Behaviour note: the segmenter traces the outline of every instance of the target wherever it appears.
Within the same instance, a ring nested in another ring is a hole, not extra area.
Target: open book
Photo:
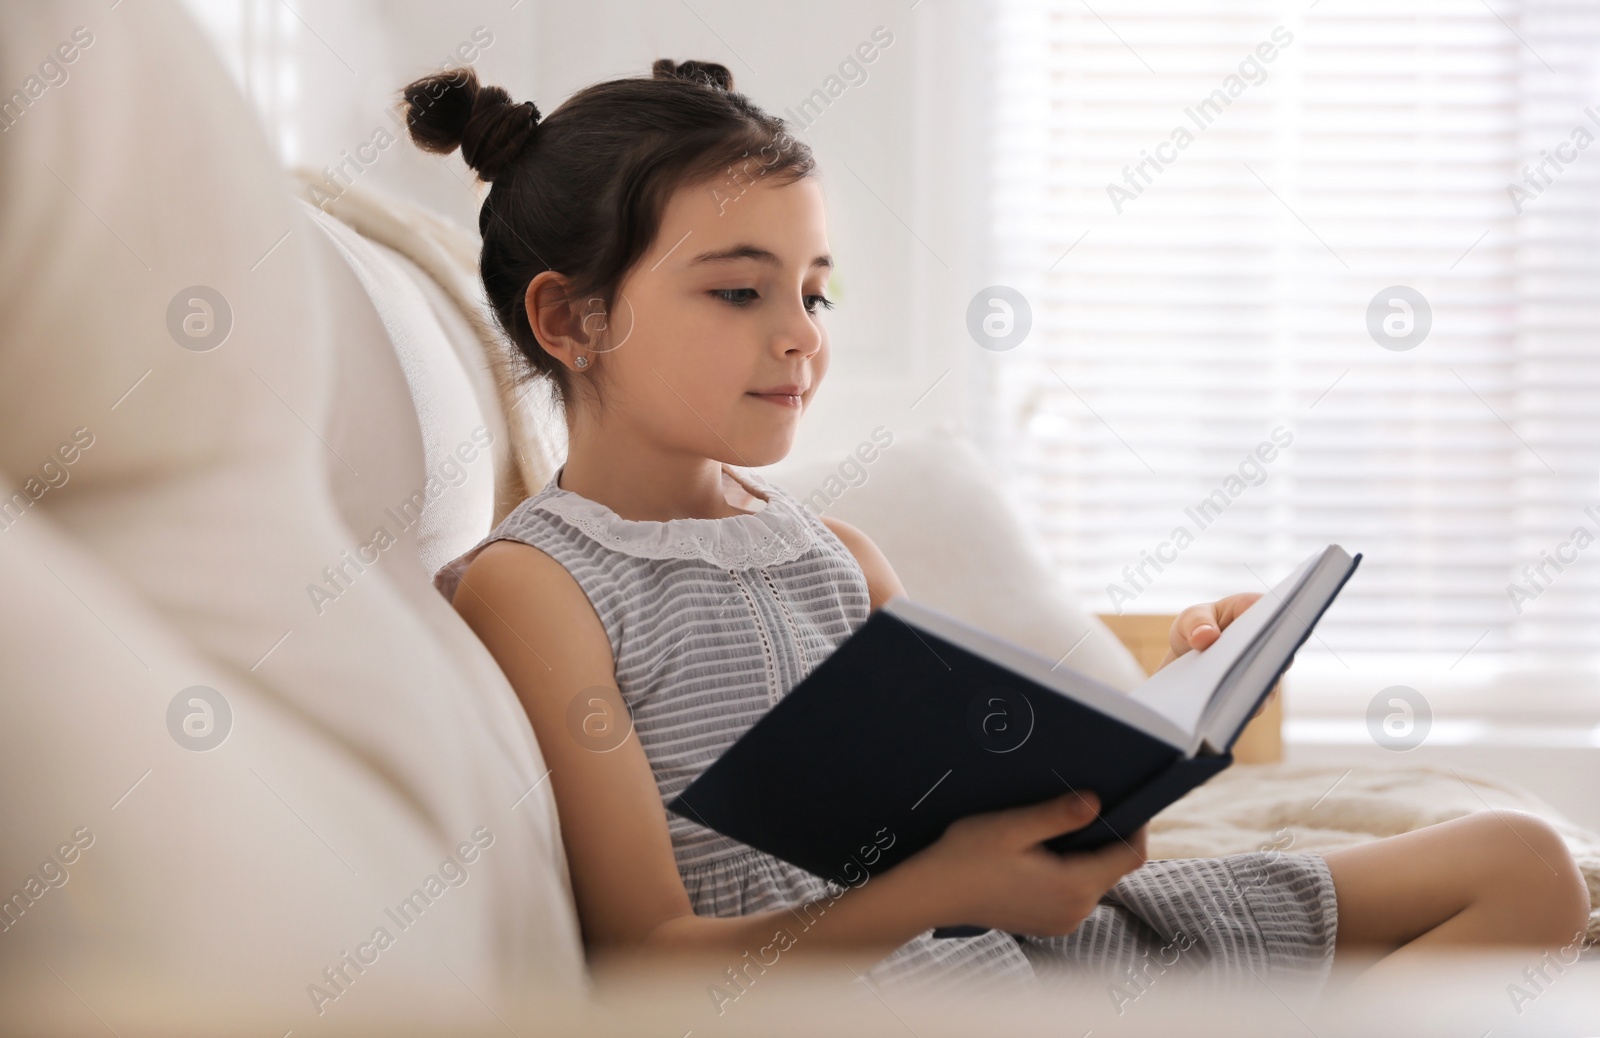
[[[1057,852],[1091,848],[1130,835],[1165,807],[1233,762],[1230,748],[1360,561],[1335,545],[1319,551],[1231,623],[1209,648],[1183,655],[1128,693],[899,595],[886,602],[668,805],[672,811],[841,885],[855,886],[936,841],[950,823],[964,816],[1034,803],[1074,790],[1094,791],[1101,799],[1101,816],[1089,826],[1045,842]]]

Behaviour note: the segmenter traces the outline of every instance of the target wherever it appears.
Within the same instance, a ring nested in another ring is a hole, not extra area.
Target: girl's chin
[[[787,431],[777,435],[769,435],[750,436],[738,445],[736,457],[741,459],[734,463],[748,468],[758,468],[783,461],[792,451],[794,440],[792,432]]]

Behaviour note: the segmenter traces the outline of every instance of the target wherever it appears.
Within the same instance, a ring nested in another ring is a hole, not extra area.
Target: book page
[[[1199,732],[1204,744],[1219,752],[1228,745],[1249,720],[1257,699],[1271,684],[1279,668],[1292,657],[1354,569],[1357,561],[1337,546],[1331,546],[1317,561],[1303,582],[1292,594],[1284,596],[1284,607],[1274,621],[1258,638],[1255,646],[1225,679],[1207,710]]]
[[[1193,739],[1197,734],[1212,697],[1233,669],[1277,618],[1321,557],[1319,552],[1227,626],[1216,641],[1205,650],[1191,650],[1158,671],[1128,694],[1174,722]]]

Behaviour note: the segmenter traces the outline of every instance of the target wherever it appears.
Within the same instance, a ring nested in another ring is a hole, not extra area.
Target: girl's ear
[[[593,363],[591,354],[598,345],[595,333],[597,325],[593,318],[586,315],[585,301],[572,298],[569,280],[555,271],[544,271],[533,277],[526,291],[524,302],[530,325],[541,347],[561,364],[571,369],[583,370],[576,362],[580,356],[588,358],[585,365]],[[590,309],[601,306],[601,300],[592,300]],[[597,326],[605,327],[603,320]]]

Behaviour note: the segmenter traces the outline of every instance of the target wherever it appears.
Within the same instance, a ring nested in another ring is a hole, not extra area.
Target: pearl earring
[[[574,363],[577,368],[585,368],[588,364],[588,358],[585,356],[580,356],[576,358]]]

